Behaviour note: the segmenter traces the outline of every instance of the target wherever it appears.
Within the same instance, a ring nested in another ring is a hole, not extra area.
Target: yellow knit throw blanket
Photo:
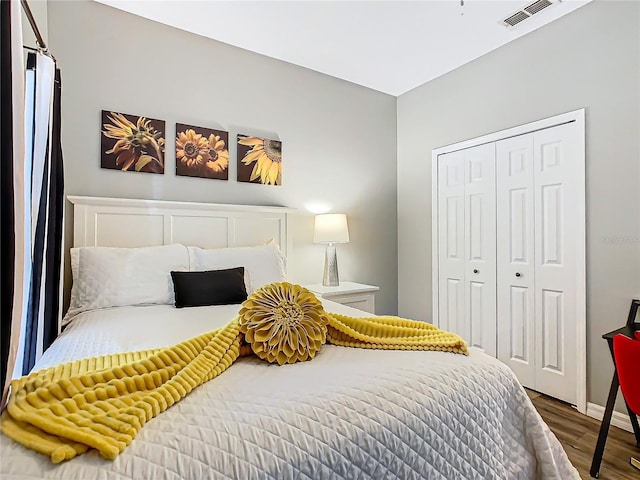
[[[250,347],[244,343],[240,322],[237,318],[224,327],[167,348],[109,355],[75,361],[42,370],[12,381],[9,403],[0,420],[3,433],[26,447],[47,455],[56,463],[73,458],[92,447],[104,457],[112,460],[130,444],[144,424],[183,398],[195,388],[221,374],[240,356],[252,354]],[[328,313],[327,340],[332,344],[350,347],[378,349],[437,350],[468,354],[465,342],[458,336],[438,329],[431,324],[394,317],[355,318]]]

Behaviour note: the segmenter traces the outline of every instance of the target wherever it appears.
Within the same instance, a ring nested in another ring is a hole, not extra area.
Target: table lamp
[[[314,243],[326,243],[323,282],[323,286],[339,286],[339,281],[336,248],[333,244],[342,243],[349,243],[349,236],[346,214],[322,214],[315,216]]]

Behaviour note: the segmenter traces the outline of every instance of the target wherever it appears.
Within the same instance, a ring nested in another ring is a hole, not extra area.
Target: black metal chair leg
[[[638,418],[636,414],[631,410],[625,400],[626,407],[629,414],[630,421],[632,426],[635,437],[637,447],[640,448],[640,426],[638,422]]]
[[[599,433],[597,442],[592,461],[590,472],[591,477],[598,478],[603,455],[611,420],[612,415],[619,386],[619,381],[617,372],[614,372],[606,406]]]

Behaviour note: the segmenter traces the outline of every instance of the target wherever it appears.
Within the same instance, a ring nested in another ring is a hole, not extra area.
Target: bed
[[[242,357],[223,374],[193,391],[190,395],[144,426],[134,441],[113,461],[104,460],[94,450],[56,466],[49,459],[0,436],[0,478],[109,479],[113,478],[150,479],[208,478],[235,479],[342,479],[346,478],[457,479],[579,479],[561,446],[536,411],[512,372],[498,361],[472,348],[469,356],[440,352],[393,351],[368,350],[325,345],[313,361],[281,366],[269,364],[255,357]],[[255,245],[273,239],[283,253],[289,248],[288,211],[265,210],[156,203],[152,206],[100,199],[84,199],[75,204],[75,246],[142,246],[140,239],[159,232],[123,230],[121,235],[113,235],[113,221],[131,222],[130,215],[154,215],[163,218],[157,225],[162,231],[162,245],[177,241],[168,225],[181,225],[188,244],[198,243],[202,235],[183,218],[203,216],[197,224],[218,225],[203,236],[217,244],[215,256],[244,242]],[[237,313],[240,305],[220,305],[177,309],[171,304],[95,306],[79,308],[66,317],[67,328],[37,363],[36,369],[90,356],[168,346],[227,324]],[[366,313],[322,299],[326,311],[359,317]],[[252,290],[262,281],[253,269],[247,283]],[[189,256],[189,269],[202,267]],[[210,238],[224,224],[219,240]],[[172,216],[184,216],[177,222]]]

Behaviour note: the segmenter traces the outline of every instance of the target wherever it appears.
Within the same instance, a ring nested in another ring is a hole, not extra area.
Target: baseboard
[[[617,427],[630,432],[634,432],[628,415],[614,410],[611,421],[611,424]],[[597,404],[589,402],[587,405],[587,416],[594,418],[598,420],[602,420],[604,413],[605,408]]]

